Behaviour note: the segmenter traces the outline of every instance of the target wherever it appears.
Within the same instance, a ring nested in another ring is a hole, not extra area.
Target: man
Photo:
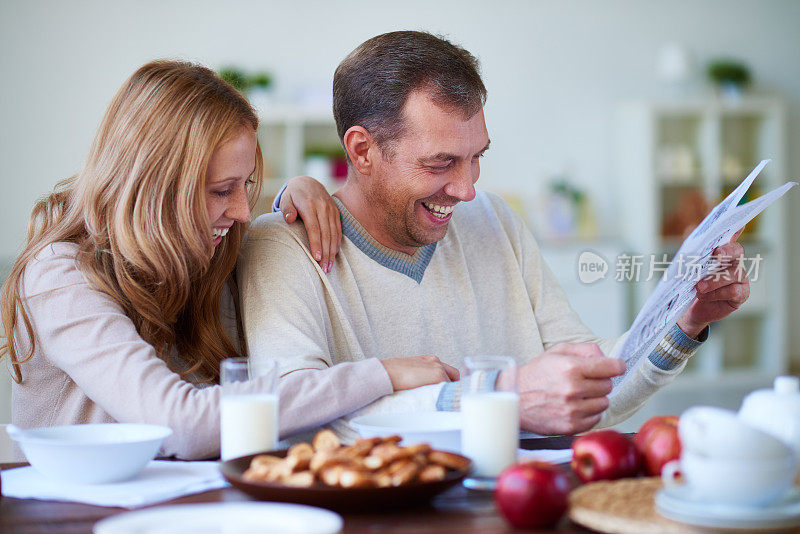
[[[624,361],[612,357],[617,340],[599,340],[581,323],[539,253],[536,242],[519,217],[496,196],[475,190],[481,159],[490,145],[483,114],[486,91],[478,72],[477,60],[468,52],[428,33],[402,31],[381,35],[366,41],[341,62],[334,76],[334,111],[338,132],[349,159],[348,181],[335,195],[345,238],[330,274],[321,270],[308,250],[302,225],[285,225],[275,213],[257,220],[245,247],[239,270],[244,327],[251,358],[277,358],[283,375],[301,369],[322,369],[344,361],[430,354],[446,365],[458,366],[465,355],[506,354],[518,360],[521,428],[541,434],[567,434],[620,422],[678,374],[707,333],[708,323],[726,316],[745,301],[750,289],[746,278],[699,283],[700,298],[666,336],[648,360],[631,370],[612,395],[612,378],[626,372]],[[388,395],[361,411],[457,410],[460,383],[443,378],[445,382]],[[734,242],[716,251],[725,256],[741,256],[742,247]],[[345,419],[332,425],[346,440],[354,436]]]

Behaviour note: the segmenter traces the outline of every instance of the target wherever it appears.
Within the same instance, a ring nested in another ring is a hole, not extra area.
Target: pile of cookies
[[[361,439],[348,446],[343,446],[336,435],[328,429],[317,432],[311,444],[299,443],[290,448],[285,458],[265,454],[254,457],[242,478],[250,482],[275,483],[293,487],[310,487],[319,482],[328,486],[347,488],[388,487],[399,486],[414,482],[431,482],[443,480],[448,470],[461,471],[469,467],[470,461],[463,456],[443,451],[434,450],[427,444],[400,446],[401,437],[397,436],[378,438]]]

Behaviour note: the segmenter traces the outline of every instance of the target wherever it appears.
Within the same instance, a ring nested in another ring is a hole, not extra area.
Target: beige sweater
[[[339,202],[346,237],[330,274],[323,274],[308,250],[304,227],[299,224],[287,225],[277,213],[258,217],[244,246],[238,272],[245,337],[252,353],[277,358],[284,375],[307,369],[323,370],[342,362],[356,362],[400,356],[432,354],[457,367],[465,355],[510,354],[521,364],[559,342],[597,342],[605,354],[613,354],[617,339],[599,339],[585,327],[567,301],[552,272],[543,261],[533,237],[517,214],[496,196],[480,192],[474,201],[457,205],[444,240],[420,249],[413,257],[383,247],[368,235]],[[614,395],[601,424],[611,425],[626,417],[683,369],[688,353],[675,355],[675,368],[664,370],[647,361],[637,367]],[[347,421],[354,416],[371,411],[393,411],[436,410],[442,384],[393,394],[331,425],[346,440],[356,436]],[[349,394],[359,395],[358,385]]]
[[[12,386],[12,420],[23,428],[69,424],[104,422],[141,422],[170,426],[175,433],[165,441],[161,454],[189,459],[213,457],[219,455],[219,407],[220,387],[194,383],[182,379],[157,357],[154,348],[140,338],[132,322],[111,298],[89,286],[76,264],[77,245],[58,242],[45,248],[26,269],[24,281],[25,304],[36,332],[37,344],[33,357],[22,365],[23,382]],[[285,436],[316,426],[353,411],[393,391],[388,375],[378,360],[365,360],[358,363],[332,367],[324,373],[314,372],[296,373],[282,380],[279,386],[280,434]],[[221,303],[222,320],[232,340],[237,340],[236,314],[232,296],[229,291]],[[17,341],[26,349],[25,336],[17,335]],[[261,384],[256,382],[246,388],[257,391]],[[269,347],[260,347],[261,355],[270,354]],[[180,357],[173,364],[180,366]]]

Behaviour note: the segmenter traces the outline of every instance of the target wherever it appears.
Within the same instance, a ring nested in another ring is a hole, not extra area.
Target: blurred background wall
[[[704,73],[710,59],[732,56],[747,64],[753,81],[747,95],[777,97],[785,106],[785,136],[776,151],[783,150],[780,183],[800,175],[800,2],[793,0],[677,0],[666,2],[631,0],[506,1],[484,2],[461,0],[373,2],[301,0],[296,2],[241,0],[223,2],[188,0],[1,0],[0,7],[0,185],[3,200],[0,212],[0,266],[6,268],[22,247],[29,211],[35,199],[49,191],[58,180],[78,172],[104,109],[123,80],[140,65],[156,57],[177,57],[198,61],[216,69],[233,64],[247,71],[269,70],[273,80],[271,100],[274,106],[325,108],[335,65],[354,47],[371,36],[396,29],[424,29],[445,35],[480,58],[489,96],[485,114],[493,146],[482,163],[481,187],[501,192],[534,220],[542,195],[552,191],[548,184],[563,181],[590,201],[594,215],[589,233],[596,248],[608,245],[609,254],[627,248],[623,214],[635,202],[619,179],[620,136],[617,109],[631,99],[647,102],[665,98],[707,99],[714,93]],[[780,237],[790,282],[778,289],[787,296],[785,355],[800,363],[800,329],[793,328],[800,313],[800,286],[792,281],[800,275],[800,232],[789,231]],[[796,190],[784,199],[783,223],[788,230],[800,227],[800,194]],[[665,56],[675,50],[686,68],[678,87],[664,80]],[[574,266],[574,251],[584,248],[580,237],[570,236],[566,250],[555,239],[553,260]],[[587,289],[577,286],[567,289],[587,312],[605,314],[598,298],[585,303]],[[7,419],[6,394],[0,394],[0,421]],[[567,268],[560,275],[568,287],[577,274]],[[617,322],[628,326],[630,311]],[[631,150],[641,150],[640,144],[631,138]],[[615,306],[624,307],[628,301],[623,295]]]

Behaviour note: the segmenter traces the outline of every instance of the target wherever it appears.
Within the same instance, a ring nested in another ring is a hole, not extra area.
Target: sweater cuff
[[[437,400],[436,407],[438,411],[460,411],[460,403],[462,391],[462,381],[444,383]],[[490,391],[493,387],[501,371],[497,370],[486,373],[478,378],[479,382],[477,386],[478,391]]]
[[[437,411],[460,411],[461,381],[445,383],[440,391],[436,404]]]
[[[702,344],[708,338],[709,330],[708,326],[699,334],[697,341],[686,334],[675,324],[658,344],[652,352],[649,357],[650,362],[658,368],[666,371],[674,369],[679,366],[695,353]]]
[[[281,189],[275,197],[272,206],[272,211],[279,213],[281,212],[280,207],[280,202],[282,195],[285,191],[288,186],[288,181]]]

